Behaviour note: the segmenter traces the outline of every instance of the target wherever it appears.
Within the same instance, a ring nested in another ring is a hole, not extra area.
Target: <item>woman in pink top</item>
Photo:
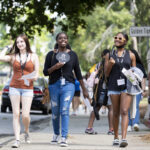
[[[31,51],[30,46],[28,39],[25,35],[19,35],[16,39],[12,48],[8,55],[5,55],[6,51],[8,51],[8,47],[4,48],[3,53],[4,54],[0,53],[0,61],[6,62],[10,62],[13,68],[13,76],[10,84],[9,93],[12,106],[13,114],[13,125],[15,137],[16,140],[12,146],[12,148],[18,148],[20,145],[20,101],[22,104],[22,119],[25,131],[25,141],[26,143],[30,143],[29,134],[30,114],[30,110],[32,102],[33,96],[33,81],[37,79],[39,70],[39,61],[37,55]],[[31,72],[35,71],[35,74],[33,78],[28,80],[22,80],[21,77],[28,74],[33,73]]]

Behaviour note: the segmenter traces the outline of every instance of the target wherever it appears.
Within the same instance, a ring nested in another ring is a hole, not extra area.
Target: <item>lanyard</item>
[[[19,52],[20,62],[21,67],[22,75],[24,75],[23,72],[24,69],[27,61],[28,55],[28,53],[26,53],[26,59],[24,63],[22,65],[22,62],[21,57]]]
[[[63,69],[61,67],[61,76],[63,79]]]
[[[115,52],[116,58],[119,66],[120,74],[121,75],[122,74],[122,67],[123,69],[122,65],[124,61],[124,57],[126,52],[124,49],[122,56],[120,58],[118,55],[116,50]],[[120,78],[122,77],[120,75]]]

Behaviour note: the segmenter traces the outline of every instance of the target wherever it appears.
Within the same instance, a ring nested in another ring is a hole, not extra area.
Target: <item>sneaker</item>
[[[112,130],[110,130],[106,133],[109,135],[114,135],[114,131]]]
[[[119,145],[119,139],[114,139],[113,144],[113,146],[115,146]]]
[[[127,129],[128,132],[131,132],[132,131],[132,127],[129,125]]]
[[[29,133],[25,133],[24,138],[25,136],[25,143],[31,144],[29,143],[31,143],[30,140]]]
[[[19,148],[20,146],[20,141],[18,140],[16,140],[12,146],[12,148]]]
[[[126,139],[122,139],[120,143],[120,147],[125,147],[129,144],[128,143]]]
[[[93,128],[87,128],[85,131],[85,133],[90,134],[96,134],[98,133],[94,131]]]
[[[57,144],[59,141],[59,135],[54,134],[53,137],[52,142],[51,140],[51,144]]]
[[[139,131],[139,125],[138,124],[134,124],[133,129],[134,127],[134,131]]]
[[[60,146],[63,147],[67,147],[68,146],[67,139],[63,137],[61,139]]]

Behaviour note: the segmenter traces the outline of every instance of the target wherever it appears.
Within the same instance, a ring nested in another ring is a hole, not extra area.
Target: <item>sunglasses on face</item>
[[[121,41],[126,40],[124,38],[115,36],[114,39],[117,40],[117,39]]]

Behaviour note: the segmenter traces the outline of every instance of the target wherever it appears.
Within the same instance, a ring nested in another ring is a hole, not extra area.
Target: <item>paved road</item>
[[[71,116],[70,119],[69,140],[68,138],[69,143],[69,147],[67,148],[60,148],[59,145],[50,145],[50,141],[52,137],[52,133],[51,116],[47,116],[39,115],[32,114],[31,116],[32,122],[30,127],[32,143],[28,145],[24,143],[23,133],[21,136],[21,146],[18,150],[45,150],[50,149],[57,150],[61,149],[74,150],[102,150],[100,149],[109,150],[116,150],[120,149],[117,147],[113,147],[112,144],[113,136],[111,135],[107,135],[108,127],[107,118],[106,116],[102,116],[100,121],[95,121],[94,128],[98,133],[97,135],[87,135],[83,132],[87,126],[88,120],[89,117],[87,115]],[[150,142],[142,141],[141,137],[146,134],[150,133],[150,130],[147,128],[142,124],[140,126],[140,132],[133,132],[129,133],[127,137],[129,144],[128,148],[126,149],[137,150],[149,150],[150,148]],[[12,118],[11,114],[1,114],[0,117],[0,123],[3,122],[3,127],[1,126],[1,130],[2,132],[2,128],[5,133],[7,129],[7,133],[12,130]],[[10,136],[4,136],[4,133],[0,138],[0,143],[2,144],[0,149],[3,150],[10,150],[11,148],[11,144],[13,143],[14,137],[9,135]]]

